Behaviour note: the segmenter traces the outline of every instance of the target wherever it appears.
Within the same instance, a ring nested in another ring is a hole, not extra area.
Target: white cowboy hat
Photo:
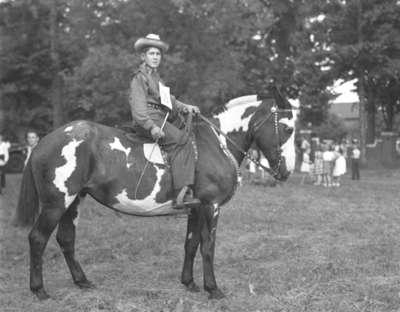
[[[159,35],[155,34],[148,34],[147,36],[143,38],[143,37],[140,38],[135,42],[134,47],[136,51],[141,52],[144,48],[149,47],[154,47],[159,48],[162,52],[166,52],[168,50],[169,46],[168,44],[162,41],[161,40]]]

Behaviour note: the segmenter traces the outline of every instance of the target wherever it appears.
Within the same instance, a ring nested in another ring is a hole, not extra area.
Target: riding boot
[[[176,199],[174,207],[174,209],[182,209],[186,207],[189,208],[192,206],[198,205],[200,202],[198,199],[194,198],[192,188],[188,186],[184,186],[178,193]]]

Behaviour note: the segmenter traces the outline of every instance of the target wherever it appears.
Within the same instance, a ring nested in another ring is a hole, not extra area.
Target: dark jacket
[[[134,125],[138,125],[146,130],[150,130],[155,124],[149,114],[149,110],[154,108],[155,106],[166,107],[161,104],[159,89],[159,82],[162,81],[158,72],[153,70],[143,63],[135,73],[130,85],[129,101]],[[172,111],[182,111],[185,106],[185,104],[179,101],[171,94]]]

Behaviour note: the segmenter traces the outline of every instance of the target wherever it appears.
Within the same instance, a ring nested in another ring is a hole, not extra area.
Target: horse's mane
[[[242,96],[232,99],[224,104],[215,106],[211,109],[210,114],[211,116],[215,116],[231,108],[251,103],[255,103],[261,101],[257,95],[255,94],[251,95]]]
[[[280,90],[275,86],[269,90],[265,91],[262,96],[254,94],[250,95],[242,96],[232,99],[226,103],[219,104],[213,105],[210,109],[206,109],[203,114],[209,117],[214,117],[227,110],[233,107],[251,103],[255,103],[261,101],[267,100],[270,101],[274,101],[278,106],[283,107],[287,106],[291,107],[292,105],[289,103],[287,98],[283,97],[283,96]]]

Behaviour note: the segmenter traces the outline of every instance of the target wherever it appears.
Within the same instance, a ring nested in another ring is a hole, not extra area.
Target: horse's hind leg
[[[42,269],[43,261],[42,257],[49,238],[51,234],[54,230],[65,210],[63,205],[51,203],[53,204],[49,204],[43,205],[42,210],[29,235],[30,253],[30,290],[41,300],[49,298],[43,287],[43,278]]]
[[[187,231],[186,235],[185,244],[185,252],[184,263],[181,278],[181,282],[186,286],[189,291],[196,292],[200,290],[193,280],[193,268],[194,260],[200,241],[199,217],[197,209],[192,209],[188,217]]]
[[[203,266],[204,288],[210,294],[209,299],[220,299],[226,297],[223,293],[217,286],[214,271],[214,261],[215,245],[217,224],[219,215],[219,206],[215,204],[216,205],[208,205],[200,208],[200,240],[201,248],[200,248],[203,260]]]
[[[73,220],[77,220],[78,216],[78,205],[80,201],[80,197],[77,197],[67,210],[63,215],[60,220],[56,237],[58,243],[64,255],[65,260],[68,266],[72,276],[74,283],[81,288],[91,288],[95,286],[89,281],[87,279],[79,263],[75,258],[75,245],[76,227]]]

